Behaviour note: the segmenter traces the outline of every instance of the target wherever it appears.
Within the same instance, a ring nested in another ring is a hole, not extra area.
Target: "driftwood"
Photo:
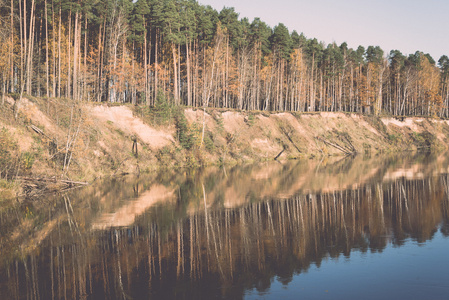
[[[35,183],[52,183],[65,185],[70,187],[77,186],[82,186],[87,185],[90,183],[77,181],[58,179],[54,178],[41,178],[27,177],[19,176],[15,179],[22,181],[28,182],[32,184]]]
[[[39,178],[19,176],[15,179],[22,182],[23,190],[23,194],[19,195],[20,198],[25,198],[32,199],[41,197],[46,194],[50,194],[59,192],[66,191],[78,188],[90,184],[86,182],[74,181],[70,180],[58,179],[54,177],[50,178]]]
[[[64,189],[75,187],[87,185],[90,183],[86,182],[60,179],[56,179],[55,177],[49,178],[26,177],[22,176],[17,176],[15,180],[24,181],[25,185],[31,188],[46,190],[50,185],[54,185],[52,189],[55,189],[55,184],[57,187],[56,189],[66,190]]]

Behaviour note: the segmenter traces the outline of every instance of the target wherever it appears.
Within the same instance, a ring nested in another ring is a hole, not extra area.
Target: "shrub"
[[[181,146],[185,149],[190,149],[193,147],[194,143],[194,139],[192,134],[190,131],[189,127],[188,122],[182,110],[178,109],[175,114],[174,118],[175,120],[176,132],[176,136]]]
[[[0,131],[0,178],[7,178],[13,175],[14,171],[18,166],[19,151],[18,146],[16,141],[6,128],[2,128]]]
[[[5,200],[9,200],[14,198],[16,196],[17,188],[17,183],[16,183],[2,179],[0,179],[0,211],[3,204],[4,203],[6,203]]]
[[[215,148],[214,141],[214,137],[212,132],[210,131],[206,131],[204,138],[204,145],[207,151],[211,153],[213,152]]]
[[[20,159],[20,164],[23,170],[29,171],[32,167],[35,160],[35,156],[31,153],[29,152],[25,152],[21,154]]]
[[[146,106],[137,106],[135,109],[135,113],[152,125],[157,125],[159,126],[171,124],[172,123],[176,108],[170,102],[166,97],[164,93],[159,89],[154,105],[150,107]]]
[[[168,101],[164,94],[161,90],[159,90],[156,99],[155,104],[152,111],[153,117],[155,124],[159,125],[163,125],[167,124],[171,120],[173,107]]]
[[[433,134],[427,131],[423,131],[425,132],[419,133],[413,132],[411,136],[412,136],[413,139],[416,146],[422,148],[431,147],[435,144],[436,138]]]
[[[218,116],[216,119],[217,127],[217,132],[219,133],[223,133],[224,131],[224,121],[222,116]]]
[[[35,160],[35,155],[30,152],[20,152],[20,150],[16,140],[12,134],[5,128],[0,129],[0,178],[8,179],[16,175],[23,174],[27,174],[31,169]]]
[[[393,142],[399,141],[397,140],[399,139],[398,135],[392,134],[388,134],[388,139]]]
[[[255,123],[255,118],[254,114],[250,113],[248,116],[248,121],[247,123],[249,127],[252,127]]]

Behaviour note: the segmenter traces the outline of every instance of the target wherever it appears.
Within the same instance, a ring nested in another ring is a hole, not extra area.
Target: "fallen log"
[[[280,157],[280,156],[285,150],[285,148],[283,148],[283,150],[273,159],[276,160]]]
[[[50,140],[52,140],[52,138],[45,134],[41,129],[34,125],[30,125],[29,127],[35,132],[45,137]]]
[[[300,153],[302,153],[298,146],[296,145],[290,136],[290,134],[284,129],[286,128],[281,127],[281,131],[285,134],[287,138],[293,145],[297,150]]]
[[[333,143],[332,143],[328,141],[323,138],[319,137],[317,137],[317,139],[323,142],[328,145],[333,147],[339,150],[348,155],[352,155],[356,153],[355,151],[351,151],[337,144]]]
[[[345,138],[345,139],[350,146],[350,148],[354,154],[355,153],[358,151],[356,149],[350,140],[346,135]]]
[[[343,144],[343,145],[335,141],[334,140],[334,144],[335,144],[343,149],[345,149],[348,153],[352,153],[351,154],[355,152],[355,149],[351,149],[351,147],[346,146],[348,145]],[[342,142],[344,142],[343,140]]]
[[[75,181],[67,180],[59,180],[60,182],[68,184],[77,185],[87,185],[90,183],[84,182]]]

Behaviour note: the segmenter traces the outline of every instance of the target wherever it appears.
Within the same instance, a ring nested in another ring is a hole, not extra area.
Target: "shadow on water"
[[[0,212],[0,294],[12,299],[178,299],[243,298],[247,290],[268,291],[275,277],[286,286],[295,275],[306,273],[313,266],[319,267],[327,258],[350,257],[352,252],[381,253],[389,245],[400,246],[411,240],[421,243],[431,240],[438,230],[447,237],[449,233],[448,173],[449,161],[447,155],[419,154],[406,156],[336,159],[265,164],[228,168],[211,168],[180,173],[171,172],[139,177],[121,177],[104,181],[86,188],[33,203],[25,203]]]

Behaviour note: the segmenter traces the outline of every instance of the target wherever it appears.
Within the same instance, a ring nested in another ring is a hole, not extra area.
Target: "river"
[[[176,171],[162,171],[156,174],[101,179],[87,187],[36,200],[23,202],[0,210],[0,299],[449,299],[449,155],[422,153],[391,156],[340,158],[266,163],[242,166]]]

